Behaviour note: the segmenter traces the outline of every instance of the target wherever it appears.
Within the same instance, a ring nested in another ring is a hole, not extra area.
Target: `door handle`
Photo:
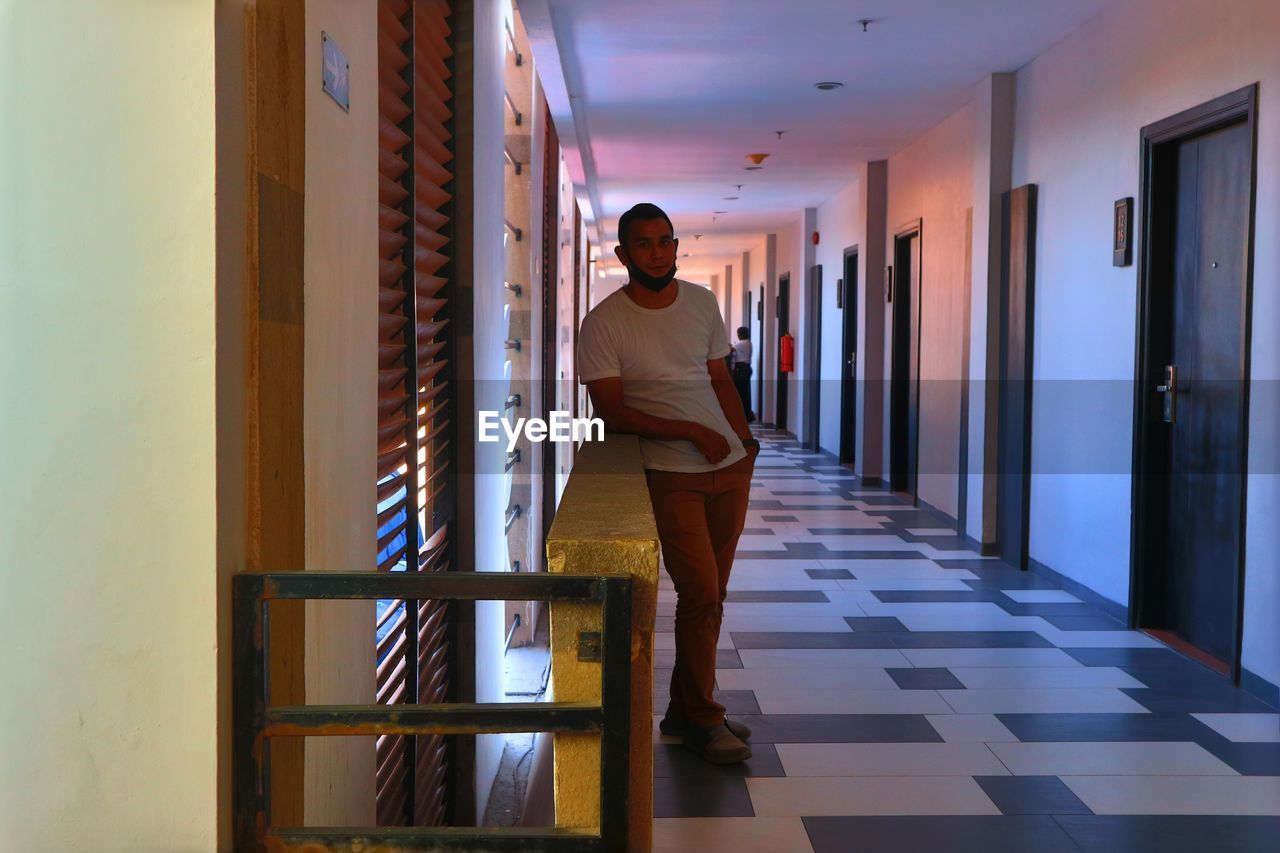
[[[1177,375],[1178,369],[1176,365],[1165,365],[1164,370],[1164,382],[1156,386],[1155,391],[1163,395],[1163,409],[1162,418],[1164,422],[1172,424],[1176,422],[1177,406]]]
[[[856,352],[850,354],[848,361],[850,372],[850,378],[856,378]]]

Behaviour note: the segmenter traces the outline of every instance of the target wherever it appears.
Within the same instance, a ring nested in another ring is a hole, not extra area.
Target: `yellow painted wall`
[[[659,563],[659,543],[636,437],[610,434],[604,443],[583,443],[547,541],[548,571],[557,573],[630,575],[633,579],[631,649],[631,741],[629,779],[605,779],[605,786],[629,784],[629,849],[639,851],[651,849],[652,805],[652,657]],[[578,828],[599,827],[601,811],[600,735],[557,734],[554,741],[556,826]],[[601,631],[601,605],[555,603],[551,609],[552,686],[555,702],[601,702],[602,663],[578,661],[579,633]]]
[[[0,320],[0,621],[6,641],[0,645],[0,846],[13,850],[172,851],[213,849],[216,837],[216,750],[214,288],[214,3],[209,0],[45,0],[0,0]]]

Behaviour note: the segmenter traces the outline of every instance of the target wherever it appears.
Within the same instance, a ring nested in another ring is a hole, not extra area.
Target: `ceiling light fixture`
[[[718,211],[713,211],[714,216],[715,215],[721,215],[726,214],[729,212],[724,210],[720,210]]]
[[[872,19],[861,19],[857,22],[862,26],[862,30],[864,33],[868,32],[869,25],[874,22]]]
[[[739,200],[740,197],[736,196],[733,196],[729,197],[724,197],[724,200],[729,201],[734,201]]]
[[[824,91],[831,91],[840,88],[844,86],[843,82],[833,81],[825,81],[814,84],[817,89]]]
[[[745,156],[753,165],[760,166],[764,160],[768,158],[771,155],[767,153],[752,153]]]
[[[755,171],[762,170],[764,166],[746,166],[743,170],[750,171]]]

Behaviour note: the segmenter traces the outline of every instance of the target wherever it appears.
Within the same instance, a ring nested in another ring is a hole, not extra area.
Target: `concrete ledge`
[[[548,570],[554,572],[577,574],[626,574],[634,577],[632,639],[632,705],[630,780],[603,780],[607,785],[629,784],[630,850],[647,851],[652,848],[652,667],[659,561],[659,542],[636,437],[609,435],[604,442],[586,443],[580,449],[547,540]],[[596,828],[600,821],[600,741],[598,735],[556,734],[554,744],[556,826],[566,828]],[[602,630],[599,605],[554,604],[551,609],[552,691],[556,701],[601,701],[601,664],[577,660],[579,632]]]

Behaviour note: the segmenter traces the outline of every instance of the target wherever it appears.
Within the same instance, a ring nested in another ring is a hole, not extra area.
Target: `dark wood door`
[[[857,334],[857,323],[859,295],[858,278],[858,252],[847,251],[844,258],[842,306],[843,318],[841,377],[841,406],[840,463],[852,467],[855,461],[857,385],[856,378],[858,339]]]
[[[1171,346],[1172,384],[1169,430],[1169,629],[1220,661],[1230,661],[1235,651],[1234,570],[1240,554],[1245,398],[1239,371],[1244,358],[1243,313],[1252,147],[1250,128],[1242,123],[1182,142],[1178,147]]]
[[[918,486],[919,372],[920,290],[920,230],[914,229],[895,236],[892,278],[892,339],[890,395],[890,489],[916,497]]]
[[[775,428],[780,431],[786,431],[788,423],[787,413],[789,384],[789,374],[782,372],[781,358],[779,353],[775,390]],[[789,295],[790,279],[789,275],[779,276],[776,314],[777,312],[777,334],[779,338],[790,331],[789,320]]]
[[[1020,569],[1027,569],[1031,459],[1031,430],[1033,362],[1035,241],[1037,187],[1027,185],[1002,194],[1002,225],[1005,256],[1001,267],[998,420],[997,493],[996,510],[998,554],[1005,563]]]
[[[1256,84],[1143,128],[1143,194],[1139,288],[1138,358],[1134,404],[1133,623],[1227,676],[1239,677],[1242,613],[1248,436],[1250,320],[1256,167]]]
[[[823,270],[821,265],[815,265],[809,269],[809,281],[804,348],[804,379],[803,386],[805,410],[805,446],[816,453],[820,446],[821,377],[820,362],[822,319],[822,282]]]

